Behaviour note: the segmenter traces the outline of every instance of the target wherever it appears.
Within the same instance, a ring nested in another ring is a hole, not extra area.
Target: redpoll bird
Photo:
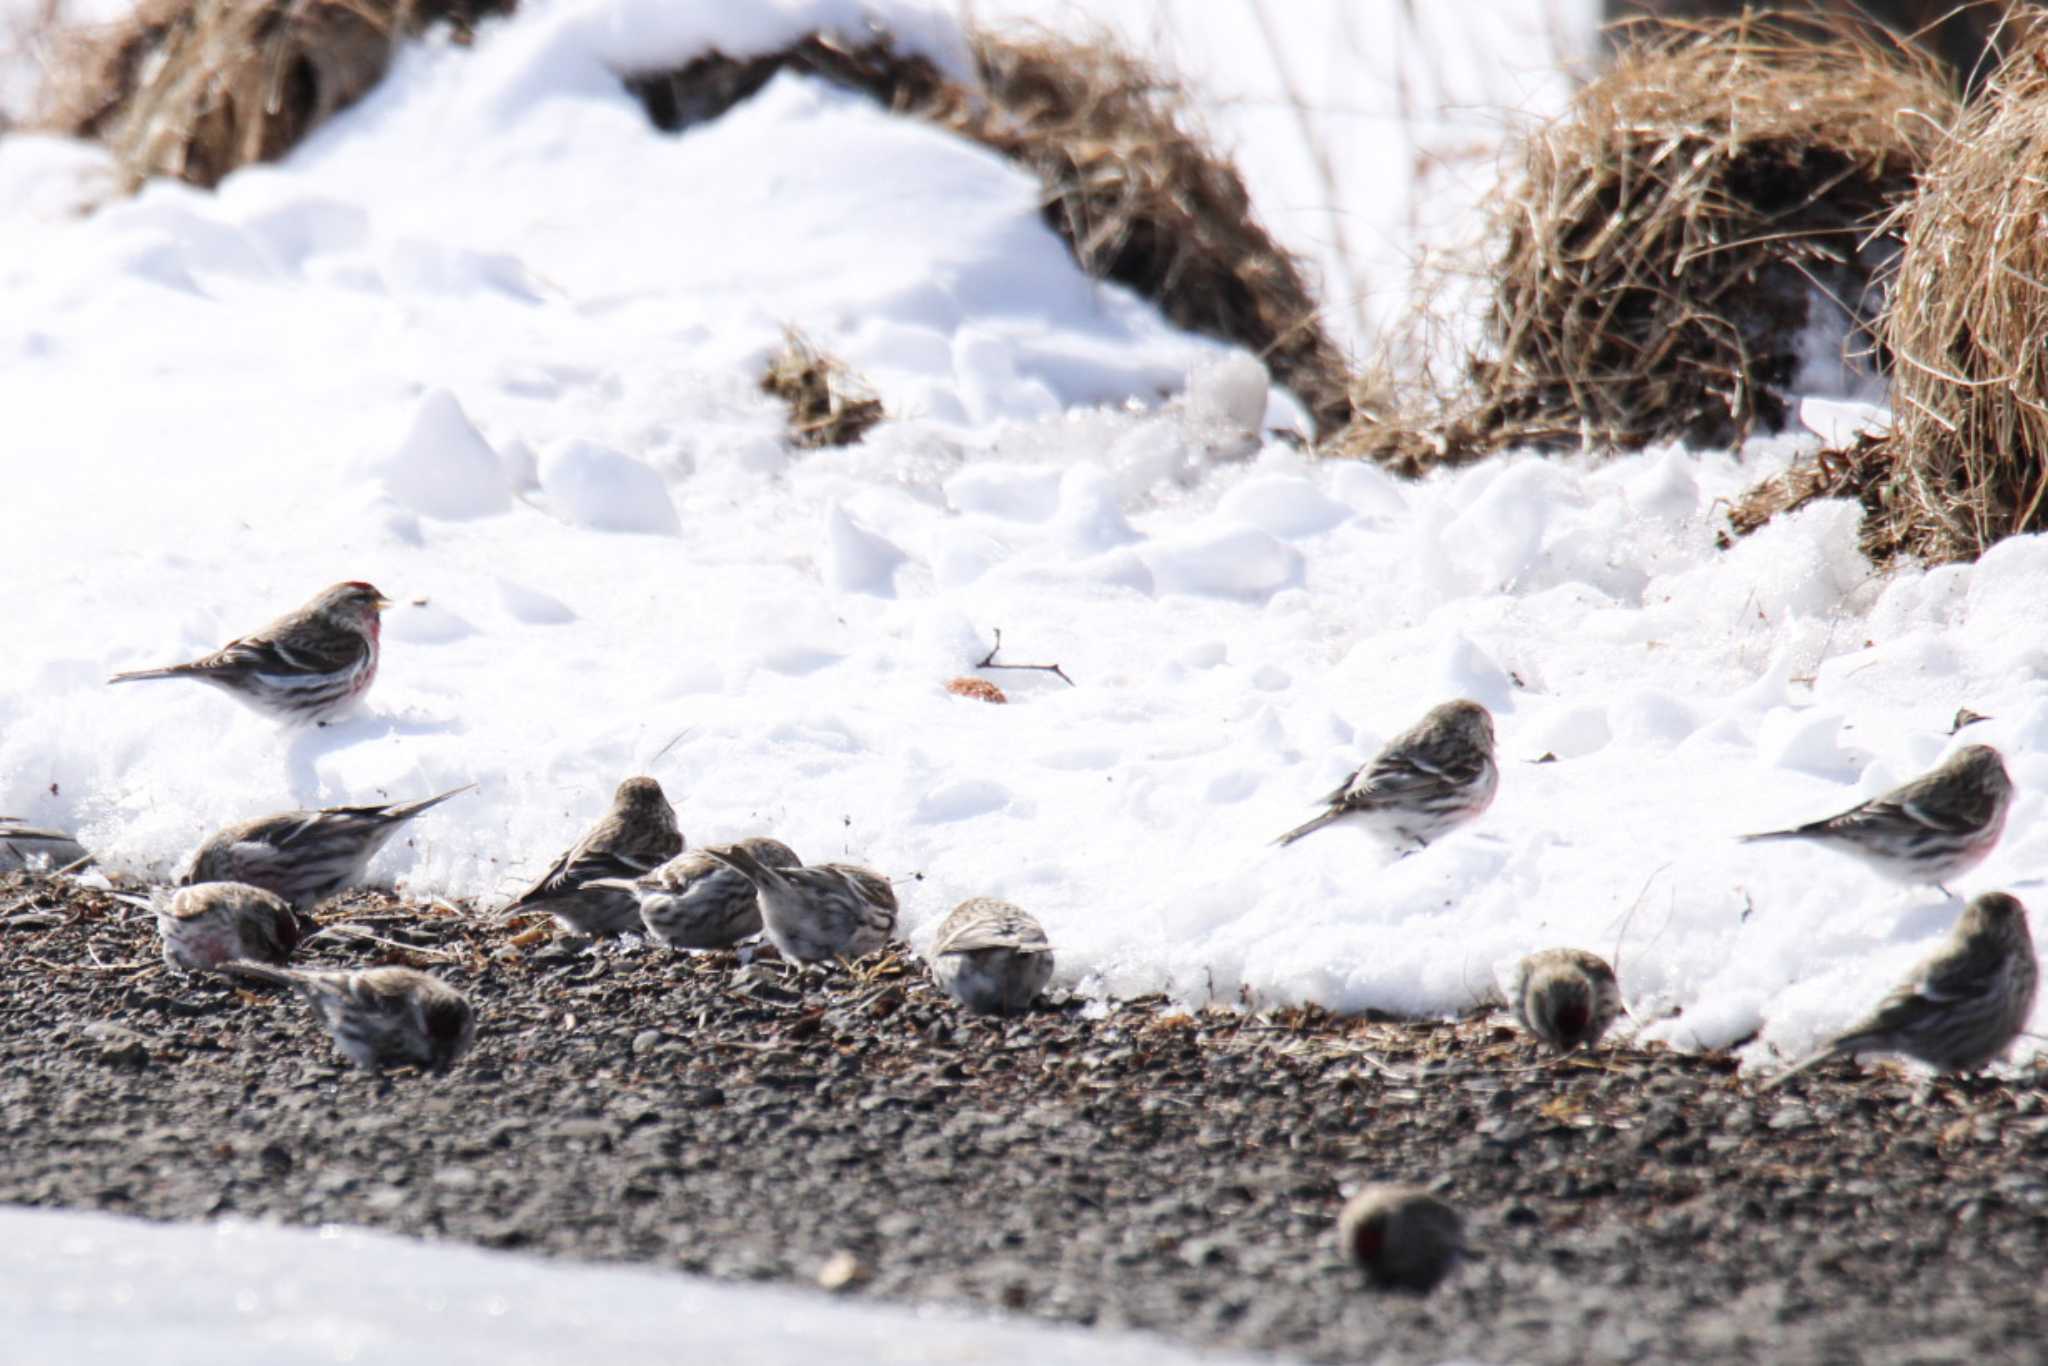
[[[230,960],[244,959],[269,964],[284,964],[303,937],[303,927],[287,903],[263,888],[231,881],[213,881],[172,890],[160,889],[149,899],[121,895],[120,899],[154,911],[166,966],[192,973],[211,970]]]
[[[33,827],[15,818],[0,816],[0,873],[26,869],[33,871],[54,871],[69,867],[89,858],[88,852],[74,837],[55,830]]]
[[[726,948],[763,930],[758,898],[751,882],[741,873],[702,850],[681,854],[638,879],[593,879],[585,888],[614,888],[636,897],[641,925],[650,936],[673,950]],[[801,862],[787,846],[767,837],[751,837],[738,844],[764,865],[779,869],[799,867]]]
[[[2013,788],[1998,751],[1986,745],[1970,745],[1958,751],[1938,768],[1893,790],[1832,817],[1788,829],[1743,836],[1745,842],[1800,838],[1824,844],[1858,858],[1886,878],[1906,883],[1939,885],[1981,863],[1996,845],[2004,825]]]
[[[1561,948],[1541,951],[1527,956],[1518,964],[1509,993],[1514,1016],[1521,1026],[1559,1050],[1594,1046],[1621,1012],[1621,999],[1615,973],[1609,964],[1596,955],[1582,950]]]
[[[1362,1189],[1347,1202],[1339,1217],[1338,1236],[1343,1255],[1363,1269],[1376,1286],[1426,1292],[1442,1281],[1466,1250],[1462,1218],[1454,1208],[1417,1187],[1397,1184],[1375,1184]]]
[[[181,884],[231,880],[265,888],[303,910],[360,880],[369,861],[408,820],[470,788],[466,787],[412,802],[340,807],[283,813],[230,826],[213,835],[195,851],[178,877]]]
[[[799,962],[823,961],[839,956],[856,957],[879,950],[888,942],[897,921],[898,903],[889,882],[878,874],[855,865],[837,864],[781,869],[768,866],[741,845],[722,849],[709,847],[705,852],[745,876],[756,890],[765,935],[785,958]]]
[[[1054,969],[1054,955],[1043,928],[1031,915],[1009,902],[984,897],[964,900],[941,922],[931,952],[932,971],[937,984],[973,1012],[1007,1014],[1026,1010],[1046,985]]]
[[[382,967],[360,970],[282,970],[239,961],[222,964],[222,971],[237,977],[298,990],[332,1037],[338,1050],[360,1067],[374,1072],[388,1066],[416,1065],[434,1071],[445,1069],[472,1044],[477,1029],[473,1009],[461,992],[427,973],[403,967]]]
[[[1862,1022],[1831,1040],[1822,1050],[1772,1079],[1763,1089],[1770,1090],[1825,1059],[1864,1052],[1898,1052],[1945,1071],[1975,1071],[2000,1057],[2022,1030],[2032,1012],[2039,971],[2024,905],[2008,894],[1995,892],[1978,896],[1966,908],[1947,941],[1929,957]]]
[[[1376,831],[1423,846],[1481,814],[1492,803],[1499,781],[1491,714],[1477,702],[1459,700],[1434,707],[1416,726],[1392,739],[1371,762],[1355,771],[1344,784],[1323,799],[1329,810],[1275,840],[1282,847],[1339,820],[1355,818]]]
[[[378,668],[381,609],[392,604],[374,587],[361,581],[335,584],[302,607],[196,661],[164,668],[117,673],[111,683],[167,678],[191,678],[220,687],[254,709],[296,723],[322,722],[347,708],[372,685]]]
[[[529,911],[551,913],[566,930],[585,936],[617,934],[641,928],[637,895],[614,884],[647,874],[683,851],[685,844],[673,810],[656,780],[645,776],[626,779],[617,789],[610,810],[579,842],[557,859],[541,877],[506,907],[505,915]]]

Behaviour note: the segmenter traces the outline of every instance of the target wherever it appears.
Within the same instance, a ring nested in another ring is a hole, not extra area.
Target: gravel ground
[[[477,1049],[447,1077],[368,1077],[343,1065],[294,999],[165,973],[148,916],[72,884],[0,877],[0,1201],[189,1220],[231,1213],[303,1224],[338,1222],[563,1257],[638,1262],[726,1278],[824,1284],[849,1294],[966,1305],[1324,1360],[2037,1361],[2048,1312],[2048,1111],[2036,1082],[1923,1086],[1894,1073],[1833,1066],[1762,1098],[1722,1058],[1611,1046],[1590,1057],[1548,1060],[1495,1015],[1425,1024],[1342,1019],[1306,1011],[1169,1013],[1160,1001],[1058,1005],[1004,1024],[961,1016],[908,958],[801,978],[733,957],[527,942],[457,910],[361,894],[322,913],[391,942],[324,937],[308,959],[427,966],[468,991],[483,1021]],[[1430,1297],[1375,1294],[1333,1254],[1330,1229],[1346,1192],[1386,1176],[1441,1182],[1486,1251]]]

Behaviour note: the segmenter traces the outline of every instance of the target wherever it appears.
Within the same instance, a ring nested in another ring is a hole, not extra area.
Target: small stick
[[[1027,670],[1048,672],[1055,675],[1071,686],[1078,686],[1063,670],[1059,664],[1024,664],[996,663],[996,657],[1001,647],[1002,633],[1000,628],[994,628],[995,643],[981,661],[972,666],[977,669]]]

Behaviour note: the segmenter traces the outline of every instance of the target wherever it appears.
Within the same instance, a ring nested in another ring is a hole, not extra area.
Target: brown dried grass
[[[1370,455],[1409,471],[1477,458],[1506,446],[1634,448],[1665,439],[1722,446],[1783,425],[1813,290],[1824,291],[1868,327],[1880,299],[1872,284],[1896,242],[1875,230],[1941,144],[1956,103],[1934,59],[1875,30],[1836,22],[1825,31],[1748,16],[1719,23],[1633,25],[1612,68],[1579,91],[1567,112],[1526,139],[1520,171],[1502,195],[1492,234],[1494,289],[1485,320],[1486,345],[1457,389],[1427,396],[1419,417],[1368,419],[1339,443],[1339,452]]]
[[[122,22],[69,34],[60,44],[43,96],[37,126],[103,142],[112,151],[132,187],[153,176],[170,176],[209,188],[238,166],[277,159],[333,114],[359,99],[383,77],[398,42],[434,22],[452,21],[460,37],[479,16],[511,10],[514,0],[145,0]]]
[[[1990,79],[1987,90],[1923,174],[1918,192],[1893,220],[1906,245],[1898,260],[1883,336],[1896,361],[1892,379],[1894,472],[1885,509],[1899,543],[1930,562],[1972,558],[2005,536],[2048,528],[2048,272],[2048,31],[2031,36]]]
[[[787,425],[792,443],[801,448],[843,447],[857,443],[885,417],[883,405],[866,383],[842,362],[818,349],[803,333],[793,328],[784,328],[784,346],[771,357],[760,387],[783,401],[789,411]]]

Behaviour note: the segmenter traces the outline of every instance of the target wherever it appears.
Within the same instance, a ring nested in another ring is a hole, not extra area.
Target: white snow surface
[[[75,830],[115,868],[161,878],[211,828],[278,808],[419,796],[474,782],[372,865],[413,892],[502,899],[599,815],[619,778],[644,769],[664,782],[693,844],[773,832],[810,860],[859,859],[896,879],[914,946],[966,895],[1010,897],[1045,921],[1069,988],[1438,1013],[1470,1005],[1521,952],[1570,943],[1612,955],[1647,1033],[1692,1047],[1763,1033],[1762,1049],[1799,1053],[1875,1000],[1956,918],[1955,900],[1889,885],[1825,850],[1736,845],[1734,835],[1829,813],[1923,770],[1966,739],[1999,744],[2020,788],[2002,846],[1955,891],[2032,887],[2048,853],[2048,648],[2038,643],[2048,544],[2022,537],[1969,566],[1877,577],[1856,549],[1856,509],[1819,503],[1723,550],[1723,506],[1812,438],[1602,460],[1509,456],[1405,485],[1363,465],[1315,462],[1266,432],[1299,416],[1242,352],[1172,330],[1144,300],[1082,277],[1038,215],[1036,182],[989,153],[793,76],[710,124],[671,136],[653,130],[613,73],[877,16],[944,62],[958,59],[949,21],[893,4],[582,0],[484,26],[473,49],[409,47],[388,82],[279,165],[236,173],[214,194],[162,183],[83,219],[70,210],[104,168],[90,150],[35,137],[0,138],[0,320],[10,647],[0,658],[0,812]],[[285,732],[198,684],[103,685],[111,671],[191,659],[344,578],[366,578],[407,604],[386,613],[384,669],[363,713],[326,730]],[[1268,842],[1431,704],[1460,694],[1496,710],[1506,776],[1482,822],[1406,859],[1341,826],[1280,852]],[[869,377],[894,417],[854,449],[794,453],[757,376],[789,323]],[[1003,708],[947,695],[1002,630],[1002,661],[1060,664],[1068,674],[990,671],[1012,698]],[[1950,739],[1960,705],[1994,718]]]
[[[600,1361],[619,1366],[697,1361],[803,1366],[826,1361],[854,1366],[1133,1366],[1180,1362],[1230,1364],[1278,1360],[1187,1351],[1153,1338],[840,1301],[786,1289],[724,1284],[637,1268],[577,1266],[341,1228],[289,1229],[237,1220],[169,1226],[101,1214],[0,1209],[0,1316],[8,1324],[7,1360],[15,1366],[219,1366],[368,1362],[384,1366],[554,1366],[571,1361]]]

